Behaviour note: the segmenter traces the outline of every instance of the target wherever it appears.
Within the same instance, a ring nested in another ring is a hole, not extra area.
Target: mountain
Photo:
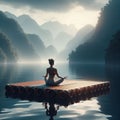
[[[42,57],[46,54],[45,52],[46,50],[45,46],[43,42],[38,35],[32,34],[27,34],[27,37],[29,41],[38,55]]]
[[[57,37],[59,33],[64,32],[72,36],[74,36],[76,34],[77,30],[74,26],[75,25],[68,25],[62,24],[56,21],[51,21],[47,22],[41,25],[42,28],[50,31],[55,39],[56,35]]]
[[[46,50],[46,54],[48,58],[55,58],[58,52],[57,52],[56,48],[52,45],[51,45],[47,47]]]
[[[120,28],[120,10],[120,1],[118,0],[110,0],[108,4],[102,9],[98,22],[97,27],[96,25],[95,31],[92,37],[87,41],[83,44],[78,46],[76,50],[77,51],[72,52],[69,57],[69,61],[72,62],[79,62],[84,63],[88,62],[92,63],[99,62],[104,62],[105,60],[105,51],[109,44],[113,34],[115,34]]]
[[[6,12],[3,13],[9,18],[11,18],[17,21],[17,17],[13,14],[10,14],[12,13],[6,11]]]
[[[7,17],[4,13],[0,11],[0,31],[4,33],[8,38],[10,40],[14,50],[15,50],[20,60],[21,59],[25,59],[29,60],[34,59],[37,57],[38,59],[38,57],[34,50],[30,44],[25,34],[20,26],[16,21],[12,19]]]
[[[69,34],[64,32],[60,32],[56,37],[54,40],[53,45],[56,47],[57,51],[62,51],[65,47],[68,42],[72,39],[72,36]]]
[[[30,34],[36,34],[42,39],[46,46],[50,45],[52,43],[53,37],[50,31],[43,29],[42,28],[39,24],[38,26],[38,23],[33,19],[29,16],[27,15],[22,15],[18,17],[17,17],[14,15],[8,12],[5,12],[6,15],[10,18],[12,18],[16,20],[20,25],[21,26],[25,33]]]
[[[87,25],[85,26],[79,30],[75,36],[66,46],[67,49],[75,50],[75,47],[76,49],[79,45],[85,43],[83,42],[87,42],[86,41],[93,33],[94,27],[91,25]]]
[[[56,57],[56,56],[58,53],[56,49],[53,45],[51,45],[47,47],[46,48],[43,42],[39,37],[38,35],[32,34],[27,34],[27,37],[29,41],[35,50],[37,54],[42,58],[40,59],[44,59],[43,60],[47,58]]]
[[[87,39],[93,35],[94,31],[94,27],[90,25],[87,25],[85,26],[78,31],[74,38],[67,43],[64,50],[61,52],[59,56],[62,56],[63,59],[67,59],[69,54],[79,46],[79,45],[84,43]]]
[[[41,25],[38,25],[36,21],[31,18],[30,16],[26,15],[22,15],[18,17],[17,17],[14,15],[8,12],[5,12],[6,15],[10,18],[12,18],[16,20],[20,25],[24,31],[25,33],[30,34],[35,34],[39,36],[42,40],[44,42],[45,46],[53,45],[58,51],[60,51],[64,48],[67,43],[68,42],[72,39],[75,34],[76,34],[77,30],[74,26],[75,25],[68,25],[62,24],[56,21],[57,22],[52,22],[50,21],[45,23]],[[60,43],[59,47],[58,44],[58,43]],[[64,41],[64,45],[63,43],[62,41]]]
[[[12,49],[12,45],[10,41],[5,35],[6,34],[0,33],[0,62],[15,62],[17,59],[17,57],[15,53],[13,47]]]
[[[114,64],[114,68],[116,66],[117,68],[120,64],[120,30],[114,35],[113,36],[112,40],[111,40],[109,45],[107,49],[106,50],[106,54],[105,59],[106,57],[105,61],[106,59],[106,63],[110,68],[110,64],[112,67]]]

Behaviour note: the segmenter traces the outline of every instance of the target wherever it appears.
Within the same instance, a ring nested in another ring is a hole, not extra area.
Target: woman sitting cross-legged
[[[47,68],[46,73],[45,77],[44,75],[45,82],[47,86],[56,86],[63,82],[66,77],[63,77],[59,76],[59,75],[56,68],[53,67],[54,63],[54,60],[52,59],[47,60],[49,61],[50,66],[51,67]],[[54,80],[55,75],[59,78],[61,78],[59,80],[55,81]],[[48,78],[47,79],[47,77],[48,77]]]

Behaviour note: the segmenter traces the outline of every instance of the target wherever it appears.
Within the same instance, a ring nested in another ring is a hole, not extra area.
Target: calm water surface
[[[82,102],[72,105],[71,105],[66,108],[62,106],[60,107],[58,111],[57,116],[54,116],[55,120],[119,120],[119,106],[120,108],[119,101],[119,96],[118,89],[119,91],[118,79],[120,78],[119,73],[119,71],[110,70],[106,70],[105,66],[101,64],[97,65],[84,65],[76,64],[72,65],[64,64],[58,64],[54,67],[58,67],[58,71],[61,76],[65,76],[69,77],[66,79],[76,79],[80,80],[84,78],[84,79],[105,80],[109,80],[112,84],[111,88],[112,88],[111,92],[107,95],[105,96],[101,96],[97,98],[93,98],[90,100],[84,101],[80,101]],[[13,83],[25,81],[30,81],[43,79],[43,77],[42,77],[45,73],[45,72],[47,65],[42,65],[38,64],[36,65],[0,65],[0,120],[49,120],[49,116],[46,116],[44,106],[40,103],[35,102],[23,101],[16,99],[14,99],[6,98],[4,94],[5,92],[5,88],[4,90],[5,85],[9,83]]]

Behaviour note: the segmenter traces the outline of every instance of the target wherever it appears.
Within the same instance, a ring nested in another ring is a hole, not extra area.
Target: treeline
[[[86,42],[81,45],[78,46],[75,51],[71,51],[73,52],[69,55],[69,59],[70,63],[72,62],[89,63],[98,63],[105,62],[105,58],[106,50],[107,49],[111,39],[112,39],[112,37],[119,29],[120,31],[120,11],[120,1],[118,0],[110,0],[109,2],[101,11],[97,26],[96,25],[95,31],[91,38],[89,38]]]
[[[112,65],[117,66],[119,66],[120,64],[120,31],[118,31],[113,37],[113,39],[111,40],[109,45],[106,51],[106,57],[105,55],[106,64],[110,66],[110,65],[114,66]]]
[[[0,62],[6,62],[10,61],[8,62],[12,61],[12,62],[16,61],[17,57],[17,56],[13,48],[12,47],[10,40],[2,33],[0,33]]]

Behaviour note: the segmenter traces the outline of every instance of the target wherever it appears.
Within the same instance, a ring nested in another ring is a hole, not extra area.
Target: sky
[[[16,15],[17,16],[25,14],[29,15],[40,25],[46,22],[51,21],[57,21],[63,24],[67,24],[68,25],[73,24],[78,30],[87,24],[90,24],[94,26],[97,24],[97,19],[98,21],[100,11],[108,2],[108,0],[0,0],[0,10],[9,12]]]

